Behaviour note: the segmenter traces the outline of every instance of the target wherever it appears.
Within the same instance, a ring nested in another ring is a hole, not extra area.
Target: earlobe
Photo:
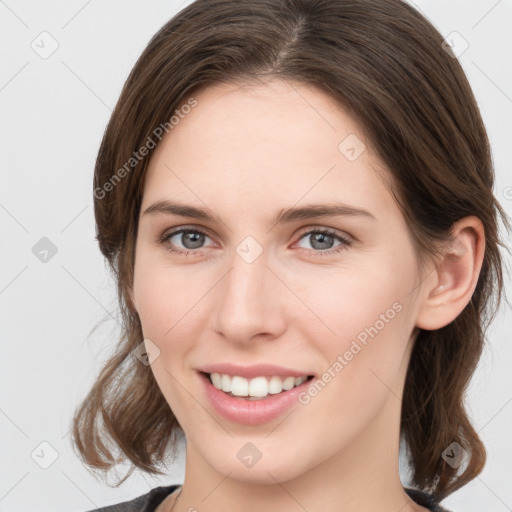
[[[437,260],[435,269],[429,277],[424,281],[424,298],[417,317],[416,326],[426,330],[436,330],[449,324],[459,315],[470,301],[477,284],[483,260],[485,249],[485,235],[482,222],[476,217],[472,216],[462,219],[454,224],[452,231],[452,240],[442,251],[442,256]]]

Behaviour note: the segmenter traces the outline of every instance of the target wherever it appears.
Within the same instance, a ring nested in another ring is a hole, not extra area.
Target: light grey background
[[[1,337],[5,355],[1,360],[2,381],[0,407],[1,448],[0,511],[79,512],[133,498],[157,486],[183,481],[183,454],[166,478],[155,478],[136,471],[119,489],[108,487],[92,477],[72,451],[69,432],[71,416],[117,341],[115,290],[94,239],[92,195],[93,166],[102,134],[128,73],[152,35],[189,1],[40,1],[0,0],[0,132],[0,192],[1,252],[0,279]],[[458,51],[470,46],[459,56],[477,97],[490,136],[497,173],[496,194],[512,216],[512,58],[512,1],[418,1],[414,2],[444,35],[449,36]],[[475,426],[487,447],[489,460],[482,474],[442,503],[455,512],[507,511],[512,509],[511,462],[512,390],[510,372],[512,315],[506,304],[489,333],[490,341],[467,395]],[[47,253],[45,263],[33,253],[33,248],[45,236],[56,246],[57,254]],[[53,55],[45,55],[58,43]],[[405,484],[407,480],[406,468],[402,468]],[[103,319],[93,334],[89,332]]]

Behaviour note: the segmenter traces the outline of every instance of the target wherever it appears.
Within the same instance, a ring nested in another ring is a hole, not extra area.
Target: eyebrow
[[[320,217],[352,216],[364,217],[375,220],[377,219],[367,210],[340,203],[334,204],[308,204],[301,207],[294,207],[280,210],[274,215],[273,224],[288,223],[299,220],[312,219]],[[211,210],[205,207],[205,209],[166,200],[155,202],[144,211],[143,216],[160,214],[181,216],[210,222],[214,222],[220,218]]]

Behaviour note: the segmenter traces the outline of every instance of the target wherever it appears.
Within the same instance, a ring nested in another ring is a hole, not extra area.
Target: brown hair
[[[151,40],[128,77],[104,135],[95,165],[94,202],[98,243],[115,276],[123,323],[121,340],[73,418],[73,440],[80,455],[90,467],[105,470],[128,458],[132,465],[126,479],[136,467],[153,474],[164,474],[156,468],[182,431],[147,365],[141,364],[131,353],[143,340],[140,320],[129,300],[128,289],[133,279],[134,253],[145,172],[151,155],[141,157],[137,151],[156,138],[158,127],[170,128],[169,118],[199,90],[215,83],[260,82],[273,78],[314,85],[337,101],[359,122],[377,154],[393,175],[395,197],[407,221],[419,254],[434,254],[438,240],[449,240],[451,226],[464,216],[476,215],[485,226],[486,250],[477,286],[469,304],[452,323],[436,331],[420,330],[411,356],[402,402],[401,435],[407,445],[413,485],[442,499],[477,476],[485,466],[485,449],[465,411],[465,392],[483,349],[484,333],[498,310],[503,288],[503,268],[498,231],[499,216],[508,230],[511,223],[493,195],[494,173],[488,137],[473,94],[459,62],[442,47],[443,38],[431,23],[405,2],[391,0],[195,0],[166,23]],[[443,460],[441,453],[455,440],[470,454],[462,475]],[[119,448],[122,456],[115,458],[111,449]]]

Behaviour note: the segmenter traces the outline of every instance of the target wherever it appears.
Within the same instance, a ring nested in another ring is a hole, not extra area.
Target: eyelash
[[[334,248],[332,249],[322,251],[311,249],[307,250],[308,252],[320,257],[333,255],[339,253],[352,245],[352,241],[350,238],[337,234],[334,230],[327,228],[313,228],[304,232],[299,235],[298,241],[312,234],[319,233],[325,235],[331,235],[338,239],[342,243]],[[185,251],[180,249],[173,248],[169,242],[169,239],[180,233],[198,233],[211,238],[207,232],[198,228],[186,228],[182,227],[172,231],[163,233],[158,239],[159,243],[164,245],[168,245],[167,249],[169,252],[187,256],[191,253],[194,254],[200,254],[200,249],[194,250],[190,249]]]

